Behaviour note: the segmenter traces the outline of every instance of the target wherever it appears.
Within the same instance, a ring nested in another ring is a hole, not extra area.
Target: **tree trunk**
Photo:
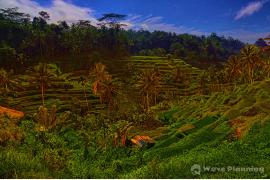
[[[5,88],[7,94],[8,91],[8,85],[9,84],[5,83]]]
[[[147,91],[146,99],[147,111],[149,110],[149,95]]]
[[[85,85],[83,85],[84,94],[87,106],[87,110],[89,111],[89,106],[86,92],[85,87]]]
[[[249,81],[251,84],[253,80],[252,73],[252,68],[250,64],[248,69],[249,73],[248,71],[249,77]]]
[[[156,88],[155,89],[155,95],[154,93],[155,97],[154,95],[155,100],[155,104],[156,106],[157,99]]]
[[[252,66],[251,68],[251,81],[253,84],[254,80],[254,72]]]
[[[41,38],[41,32],[39,30],[39,45],[41,58],[43,55],[42,49]]]
[[[44,98],[44,83],[41,83],[41,91],[42,101],[43,107],[45,105]]]

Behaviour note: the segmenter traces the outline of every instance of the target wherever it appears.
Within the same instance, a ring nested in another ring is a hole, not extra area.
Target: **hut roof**
[[[135,145],[142,147],[148,144],[150,144],[154,143],[154,140],[148,136],[143,136],[137,135],[131,139],[131,142]]]
[[[12,109],[11,109],[4,107],[0,106],[0,116],[2,116],[6,114],[8,117],[13,118],[19,118],[19,119],[23,117],[24,117],[24,113],[23,112]]]

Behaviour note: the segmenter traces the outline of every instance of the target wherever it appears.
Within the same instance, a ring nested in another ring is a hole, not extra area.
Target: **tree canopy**
[[[60,21],[57,23],[49,23],[50,16],[47,12],[41,11],[38,17],[34,17],[31,21],[30,15],[20,12],[18,8],[11,8],[7,9],[0,9],[0,58],[1,56],[0,66],[5,68],[14,69],[19,69],[18,62],[26,66],[36,64],[40,61],[50,63],[50,61],[59,62],[60,66],[69,66],[73,68],[80,67],[88,68],[98,61],[106,59],[112,60],[126,57],[130,55],[139,55],[164,56],[171,53],[175,58],[181,58],[194,65],[200,65],[210,63],[217,63],[226,60],[230,55],[238,53],[244,45],[241,41],[230,38],[221,37],[213,33],[209,36],[198,36],[187,34],[178,34],[161,31],[150,32],[145,30],[125,30],[123,21],[126,17],[126,15],[112,13],[104,14],[99,20],[102,25],[100,26],[95,25],[90,21],[86,19],[70,24],[64,21]]]

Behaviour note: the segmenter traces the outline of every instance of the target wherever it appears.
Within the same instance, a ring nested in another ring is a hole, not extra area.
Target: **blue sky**
[[[41,10],[47,10],[51,15],[51,20],[56,21],[64,19],[69,22],[73,22],[79,19],[89,19],[94,23],[98,17],[105,13],[113,12],[128,15],[125,21],[129,28],[137,29],[156,30],[161,30],[179,33],[189,33],[199,35],[207,35],[214,32],[220,35],[229,36],[240,39],[245,42],[254,42],[257,38],[267,36],[270,31],[270,0],[183,0],[7,0],[0,0],[0,7],[6,7],[17,6],[24,11],[34,16]]]

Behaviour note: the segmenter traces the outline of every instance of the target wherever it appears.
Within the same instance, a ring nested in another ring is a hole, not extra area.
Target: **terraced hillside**
[[[202,70],[195,68],[179,59],[169,60],[163,57],[134,56],[127,60],[123,60],[115,61],[106,65],[110,68],[108,68],[114,79],[116,81],[127,87],[126,90],[134,88],[134,75],[144,70],[155,68],[159,70],[163,78],[163,82],[161,92],[164,95],[172,95],[170,96],[178,95],[182,96],[196,94],[197,92],[198,83],[197,79]],[[60,108],[58,112],[69,110],[79,111],[83,108],[86,108],[86,100],[83,87],[80,82],[81,78],[86,78],[89,73],[85,70],[62,74],[58,79],[53,81],[50,86],[45,89],[45,99],[46,105],[50,106],[55,103]],[[38,108],[42,104],[41,99],[41,94],[39,88],[33,85],[28,82],[28,75],[18,75],[17,77],[22,83],[22,88],[11,94],[11,96],[3,98],[2,104],[15,109],[23,111],[27,114],[33,114]],[[91,111],[95,113],[104,108],[104,105],[100,104],[97,97],[92,94],[89,84],[86,89],[87,98],[89,102]],[[177,66],[188,75],[190,80],[187,84],[181,83],[175,83],[170,80]],[[130,70],[130,73],[126,72]]]
[[[134,56],[129,59],[125,61],[124,62],[130,66],[132,71],[139,72],[148,69],[154,69],[152,68],[158,69],[161,74],[163,78],[163,82],[161,90],[161,93],[166,94],[178,95],[182,96],[189,95],[193,95],[197,93],[198,91],[198,81],[199,75],[203,71],[199,69],[191,66],[191,65],[180,59],[176,59],[168,60],[168,58],[164,57],[154,57],[138,56]],[[183,72],[184,72],[186,77],[188,80],[188,82],[180,82],[176,83],[171,80],[171,77],[173,77],[177,67]],[[118,69],[120,70],[115,73],[119,76],[120,75],[124,76],[122,73],[126,71],[122,69]]]
[[[163,122],[164,126],[149,131],[145,129],[128,134],[132,136],[138,134],[147,135],[155,139],[155,145],[150,148],[137,149],[136,147],[127,148],[119,147],[114,147],[98,152],[84,143],[84,136],[69,128],[63,128],[43,133],[44,136],[34,132],[32,119],[27,118],[22,121],[22,128],[26,128],[30,132],[24,143],[16,143],[19,148],[2,148],[0,168],[3,177],[39,178],[44,177],[71,178],[270,178],[270,153],[269,149],[270,123],[270,78],[262,81],[257,81],[251,84],[237,85],[233,91],[216,92],[209,95],[198,95],[176,98],[168,103],[160,103],[151,108],[156,112],[155,118]],[[225,171],[209,171],[203,167],[199,172],[191,170],[194,165],[221,168],[225,168]],[[228,167],[241,167],[246,168],[253,167],[260,170],[254,171],[237,171],[227,170]],[[73,154],[65,156],[64,160],[59,157],[63,150]],[[73,87],[67,90],[79,90],[80,86],[73,81]],[[58,173],[51,173],[59,159]],[[43,154],[52,152],[50,158],[43,158]],[[70,74],[65,74],[62,79],[74,77]],[[87,129],[87,133],[96,133]],[[56,94],[63,94],[63,89]],[[25,149],[27,143],[32,145]],[[42,101],[37,97],[36,102]],[[68,149],[72,144],[72,150]],[[46,148],[45,144],[51,146]],[[46,100],[51,101],[52,97]],[[89,139],[91,143],[94,141]],[[43,137],[41,142],[40,137]]]
[[[211,96],[194,96],[184,97],[182,100],[172,103],[171,108],[160,113],[159,119],[170,125],[145,133],[152,137],[156,137],[156,142],[155,146],[145,151],[143,158],[146,163],[142,167],[133,169],[119,176],[122,178],[187,178],[269,178],[270,173],[269,158],[270,107],[269,103],[270,99],[270,80],[256,82],[250,85],[243,85],[239,86],[233,91],[213,93]],[[196,164],[203,166],[208,166],[221,168],[225,168],[225,171],[208,171],[203,169],[198,173],[194,173],[191,168]],[[228,170],[227,167],[256,167],[261,169],[258,171],[238,171]],[[132,158],[127,158],[123,160],[121,165],[128,166],[128,162],[132,161]]]
[[[86,108],[86,99],[84,93],[83,86],[77,81],[71,81],[65,77],[69,74],[64,74],[57,79],[59,80],[55,80],[50,83],[50,86],[45,89],[45,103],[49,108],[52,104],[56,104],[58,108],[58,113],[66,110],[78,111],[77,112],[81,109]],[[37,111],[38,107],[42,105],[40,88],[34,85],[30,84],[27,80],[27,75],[23,76],[18,76],[22,82],[23,86],[21,90],[18,90],[8,97],[3,97],[3,104],[7,106],[24,112],[29,115],[31,115]],[[86,94],[88,101],[90,105],[90,111],[95,113],[99,110],[104,108],[104,106],[100,104],[98,98],[94,96],[91,92],[89,86],[86,89]]]

